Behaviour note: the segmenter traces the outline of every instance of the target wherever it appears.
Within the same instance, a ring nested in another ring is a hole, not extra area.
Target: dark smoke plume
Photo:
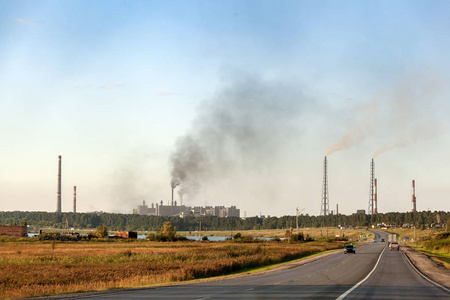
[[[300,92],[299,87],[253,79],[246,78],[233,81],[213,97],[203,102],[188,134],[178,139],[170,159],[172,182],[180,183],[183,194],[192,197],[197,193],[202,185],[210,185],[224,178],[234,178],[233,176],[249,170],[257,172],[264,170],[277,163],[277,153],[290,141],[297,137],[298,127],[295,123],[306,101]]]
[[[173,177],[170,183],[172,189],[173,189],[179,185],[180,185],[180,181],[178,179],[174,178]]]

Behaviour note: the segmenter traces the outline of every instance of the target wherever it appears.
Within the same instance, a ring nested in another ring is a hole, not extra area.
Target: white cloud
[[[115,88],[119,88],[125,86],[122,84],[115,83],[111,84],[107,84],[97,87],[102,89]]]
[[[173,92],[161,92],[156,95],[158,96],[170,96],[176,94]]]
[[[73,88],[78,89],[104,89],[115,88],[119,88],[124,87],[124,84],[114,83],[112,84],[106,84],[98,86],[92,85],[76,86]]]
[[[20,18],[17,18],[16,21],[23,24],[29,24],[33,23],[32,21]]]

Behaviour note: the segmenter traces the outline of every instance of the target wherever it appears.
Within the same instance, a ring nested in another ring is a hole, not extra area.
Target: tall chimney
[[[172,188],[172,197],[171,206],[175,205],[174,204],[173,198],[174,188]]]
[[[414,212],[416,212],[416,205],[415,188],[415,180],[412,180],[412,207],[411,211]]]
[[[339,215],[338,210],[338,204],[336,204],[336,215]]]
[[[377,180],[378,179],[374,178],[374,192],[373,201],[374,199],[373,204],[373,213],[374,215],[377,214]]]
[[[373,214],[374,210],[374,184],[375,168],[374,159],[372,158],[370,165],[370,180],[369,199],[368,210],[368,214]]]
[[[61,212],[61,159],[62,159],[60,154],[58,157],[58,175],[57,192],[57,205],[56,212]]]
[[[76,213],[76,186],[74,186],[74,191],[73,206],[73,213]]]

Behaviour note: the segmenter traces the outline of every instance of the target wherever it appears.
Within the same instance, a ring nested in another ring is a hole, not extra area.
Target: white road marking
[[[373,272],[374,272],[378,265],[383,254],[387,247],[386,245],[385,247],[382,252],[381,252],[376,264],[375,265],[371,272],[363,279],[354,286],[348,290],[346,292],[336,299],[337,300],[341,300],[343,299],[355,289],[370,277]]]
[[[245,291],[250,291],[255,289],[253,288],[249,288],[247,289],[243,290]]]
[[[210,297],[206,297],[197,299],[195,300],[204,300],[212,298]]]

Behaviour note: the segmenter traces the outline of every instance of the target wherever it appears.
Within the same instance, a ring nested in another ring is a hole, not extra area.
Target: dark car
[[[350,245],[345,245],[344,250],[344,254],[349,253],[353,253],[355,254],[356,252],[355,247],[353,245],[349,244]]]

